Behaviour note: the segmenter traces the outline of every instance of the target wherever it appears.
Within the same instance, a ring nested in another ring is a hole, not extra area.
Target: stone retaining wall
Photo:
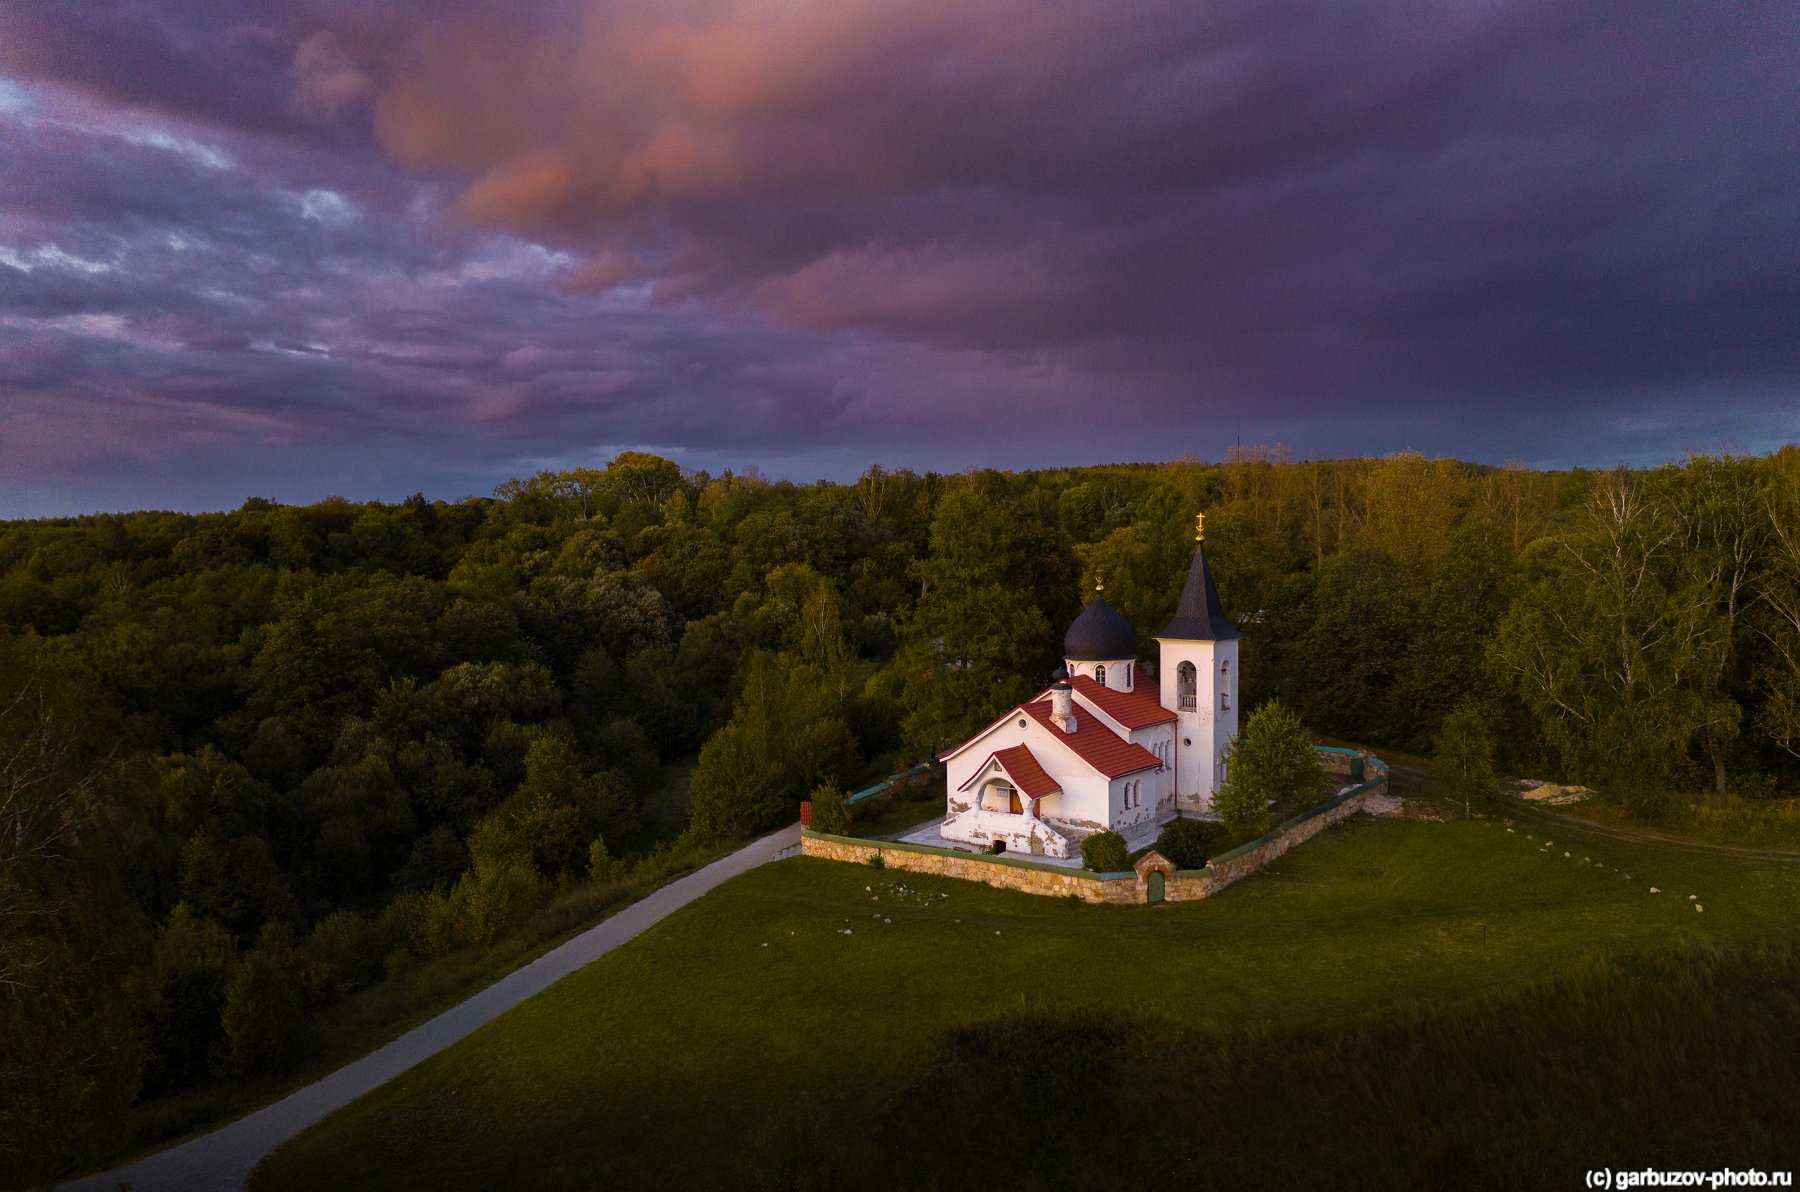
[[[1387,785],[1385,779],[1343,797],[1282,830],[1212,860],[1205,869],[1198,871],[1177,871],[1167,885],[1167,896],[1171,902],[1204,898],[1249,875],[1325,829],[1361,811],[1366,800],[1373,795],[1386,793]]]
[[[1127,904],[1147,902],[1148,873],[1157,865],[1138,873],[1100,874],[1011,858],[891,841],[864,840],[802,830],[802,855],[865,865],[878,854],[884,868],[951,877],[1044,896],[1075,897],[1092,903]],[[1165,900],[1186,901],[1208,897],[1250,874],[1321,831],[1361,811],[1367,798],[1387,792],[1387,772],[1378,760],[1370,759],[1369,780],[1259,839],[1220,855],[1202,870],[1165,871]]]
[[[840,861],[867,864],[872,856],[881,855],[884,868],[977,881],[1003,888],[1054,897],[1074,896],[1090,902],[1129,903],[1144,901],[1144,892],[1135,874],[1096,875],[1088,871],[1008,861],[1000,857],[884,841],[869,841],[802,831],[802,855]]]

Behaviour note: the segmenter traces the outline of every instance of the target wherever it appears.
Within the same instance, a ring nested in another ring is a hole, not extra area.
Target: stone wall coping
[[[876,840],[827,834],[803,827],[801,836],[876,851],[899,851],[951,857],[1011,868],[1037,870],[1089,881],[1134,880],[1137,874],[1131,872],[1097,874],[1081,868],[1029,861],[1005,854],[992,854],[941,848],[901,841]]]

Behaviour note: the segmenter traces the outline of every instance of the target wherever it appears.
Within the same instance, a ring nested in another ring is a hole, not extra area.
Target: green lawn
[[[963,883],[810,860],[782,861],[739,879],[285,1146],[257,1174],[257,1192],[354,1181],[365,1188],[467,1188],[517,1186],[716,1186],[742,1182],[746,1156],[765,1183],[806,1183],[804,1162],[784,1174],[769,1156],[802,1155],[812,1139],[843,1155],[873,1123],[902,1121],[926,1148],[939,1126],[961,1137],[978,1114],[1042,1113],[1059,1123],[1081,1099],[1083,1065],[1097,1020],[1150,1021],[1144,1040],[1182,1031],[1243,1031],[1315,1060],[1326,1049],[1306,1033],[1386,1019],[1426,1023],[1421,1037],[1468,1036],[1455,1006],[1582,1002],[1536,987],[1609,957],[1783,940],[1800,921],[1800,867],[1620,843],[1523,818],[1513,832],[1494,822],[1356,821],[1323,834],[1258,875],[1203,903],[1117,909],[1050,900]],[[983,1082],[943,1077],[945,1048],[999,1026],[1045,1049],[1047,1086],[1019,1093],[1035,1105],[912,1104]],[[1062,1186],[1027,1163],[998,1169],[1026,1186]],[[1143,1089],[1156,1089],[1154,1053],[1128,1069]],[[1169,1105],[1169,1132],[1202,1129],[1179,1105]],[[1464,1016],[1504,1035],[1505,1010]],[[1609,971],[1605,988],[1629,991],[1642,983]],[[1642,1011],[1654,1021],[1678,1012],[1665,1006]],[[1408,1045],[1377,1040],[1378,1053]]]

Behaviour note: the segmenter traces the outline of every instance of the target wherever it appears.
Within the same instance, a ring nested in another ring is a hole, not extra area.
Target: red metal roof
[[[1042,767],[1027,746],[1020,745],[995,752],[994,758],[1015,781],[1022,792],[1034,799],[1061,790],[1060,786]]]
[[[1082,760],[1107,777],[1114,778],[1158,767],[1160,763],[1156,757],[1141,746],[1130,742],[1108,729],[1093,716],[1078,708],[1076,714],[1077,732],[1065,733],[1051,722],[1051,713],[1048,701],[1040,700],[1024,706],[1024,711],[1033,717]]]
[[[1157,694],[1151,689],[1135,689],[1130,692],[1103,686],[1089,676],[1077,675],[1068,680],[1075,691],[1129,731],[1177,720],[1176,713],[1162,707]]]

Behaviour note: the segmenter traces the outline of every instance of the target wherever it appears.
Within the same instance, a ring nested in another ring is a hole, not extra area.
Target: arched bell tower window
[[[1102,665],[1095,666],[1095,679],[1098,684],[1103,687],[1107,686],[1106,673],[1106,668]]]
[[[1228,659],[1221,662],[1220,681],[1221,709],[1228,711],[1231,707],[1231,687],[1230,664]]]
[[[1179,664],[1177,671],[1178,707],[1179,711],[1194,711],[1197,707],[1197,672],[1192,662],[1184,661]]]

